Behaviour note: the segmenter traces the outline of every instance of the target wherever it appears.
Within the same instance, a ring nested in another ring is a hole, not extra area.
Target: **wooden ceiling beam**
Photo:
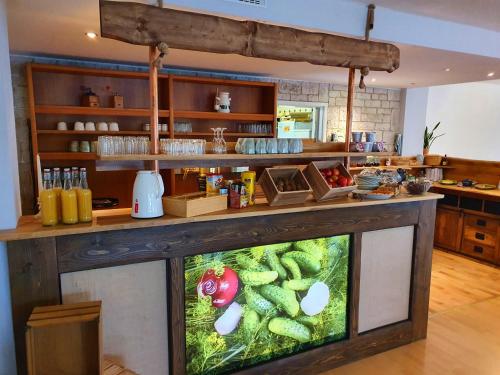
[[[252,57],[285,61],[307,62],[311,64],[360,69],[368,66],[370,70],[391,72],[399,68],[400,56],[399,49],[394,45],[386,43],[368,41],[328,34],[312,32],[286,27],[272,25],[251,21],[240,21],[222,17],[163,8],[137,3],[100,0],[101,36],[137,45],[154,46],[161,42],[166,42],[170,48],[229,54],[236,54]]]

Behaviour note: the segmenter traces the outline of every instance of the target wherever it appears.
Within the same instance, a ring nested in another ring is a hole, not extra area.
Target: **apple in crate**
[[[338,168],[327,168],[319,170],[323,177],[331,188],[334,188],[350,186],[353,184],[353,180],[349,177],[343,176]]]

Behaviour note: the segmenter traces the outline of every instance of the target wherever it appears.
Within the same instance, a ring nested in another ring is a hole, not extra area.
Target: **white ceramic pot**
[[[230,104],[231,100],[229,92],[220,92],[218,96],[216,96],[215,101],[214,109],[218,112],[225,113],[230,113]]]
[[[135,218],[151,218],[160,217],[164,215],[162,203],[162,196],[164,192],[164,186],[161,175],[153,171],[138,171],[133,188],[133,195],[131,216]]]

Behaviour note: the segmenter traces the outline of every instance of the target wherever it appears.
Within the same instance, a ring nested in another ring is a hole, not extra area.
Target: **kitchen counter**
[[[500,189],[488,190],[480,190],[473,187],[461,187],[454,185],[443,185],[438,182],[434,182],[432,190],[438,193],[443,193],[452,192],[459,193],[462,195],[479,197],[484,199],[488,199],[496,201],[500,201]]]
[[[284,254],[309,256],[309,263],[302,263],[302,272],[309,277],[328,277],[323,282],[334,283],[343,290],[331,295],[343,309],[323,312],[337,320],[343,330],[323,334],[325,339],[298,346],[284,356],[278,354],[261,362],[258,344],[256,362],[233,361],[231,372],[241,374],[270,373],[297,374],[323,372],[346,363],[425,338],[427,331],[428,309],[436,203],[444,195],[428,193],[421,196],[402,195],[385,201],[361,201],[348,198],[324,203],[309,202],[296,206],[270,207],[262,203],[243,210],[228,210],[191,218],[165,216],[158,219],[137,220],[131,218],[126,210],[97,211],[92,223],[43,228],[35,217],[22,217],[17,229],[0,232],[0,240],[7,241],[10,283],[18,375],[26,375],[26,349],[24,333],[27,319],[34,307],[62,303],[64,291],[71,285],[83,288],[78,295],[87,296],[86,282],[74,283],[67,280],[83,278],[94,284],[95,272],[99,271],[106,282],[100,286],[106,290],[102,302],[111,312],[117,305],[113,298],[117,272],[128,272],[128,268],[160,263],[165,271],[143,276],[155,285],[163,285],[164,314],[168,328],[148,333],[168,343],[168,349],[151,360],[167,360],[171,375],[189,375],[196,349],[186,337],[194,328],[188,310],[197,300],[197,288],[191,283],[200,281],[198,271],[208,273],[215,259],[226,259],[224,264],[232,267],[243,284],[256,281],[245,281],[235,254],[243,253],[252,256],[269,245],[294,246],[295,250]],[[311,270],[322,250],[317,241],[336,241],[341,238],[345,241],[342,247],[331,246],[325,256],[330,263],[321,263],[319,269]],[[147,290],[120,287],[115,297],[119,300],[132,300]],[[113,332],[126,340],[130,325],[124,324]],[[312,253],[297,250],[297,242],[313,244]],[[139,330],[147,317],[134,315],[130,317]],[[230,340],[233,335],[223,336],[214,330],[211,322],[209,326],[219,340]],[[238,302],[251,297],[242,294],[243,288],[237,288]],[[144,347],[143,337],[134,337],[136,347]],[[272,281],[275,288],[282,288],[281,280]],[[342,253],[342,268],[337,268],[337,260]],[[159,319],[152,323],[165,326],[165,320]],[[103,316],[104,324],[115,317]],[[280,340],[279,336],[271,335],[269,340]],[[268,256],[258,259],[264,263]],[[302,313],[307,309],[301,305]]]
[[[265,204],[265,199],[258,200],[256,205],[242,209],[230,209],[199,216],[185,218],[166,215],[160,218],[150,219],[135,219],[129,216],[130,209],[99,210],[94,212],[92,223],[83,223],[71,225],[62,224],[51,227],[43,227],[36,216],[24,216],[20,218],[16,229],[0,231],[0,241],[8,241],[70,235],[117,230],[157,227],[190,223],[236,219],[250,217],[325,210],[335,208],[341,208],[375,206],[382,206],[400,203],[434,200],[442,198],[441,194],[428,193],[424,195],[416,195],[401,194],[394,198],[386,200],[361,200],[348,197],[331,201],[320,203],[310,200],[304,204],[275,207],[271,207]]]

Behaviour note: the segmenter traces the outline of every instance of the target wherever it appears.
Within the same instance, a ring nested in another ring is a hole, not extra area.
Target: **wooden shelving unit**
[[[65,136],[80,135],[93,136],[106,135],[117,136],[134,135],[138,135],[149,136],[151,132],[147,131],[140,131],[142,130],[134,131],[79,131],[69,130],[65,131],[55,130],[38,130],[38,135],[46,135]],[[167,132],[162,134],[169,134]]]
[[[274,121],[274,114],[263,114],[241,113],[226,113],[210,112],[188,111],[175,111],[174,113],[175,117],[185,119],[200,119],[207,120],[230,121],[247,121],[266,122],[270,122]]]
[[[349,169],[353,171],[359,171],[365,169],[388,169],[386,170],[392,169],[396,170],[397,169],[408,169],[406,170],[415,169],[421,169],[436,168],[445,169],[454,168],[451,166],[442,166],[420,165],[391,165],[389,166],[382,165],[378,166],[362,166],[350,167]]]
[[[39,154],[41,161],[63,161],[80,160],[84,161],[93,160],[98,160],[98,156],[94,153],[70,152],[44,152]]]
[[[150,110],[146,108],[116,108],[94,107],[73,106],[53,105],[37,105],[35,108],[35,114],[69,115],[103,116],[132,117],[142,117],[147,118],[150,114]],[[169,117],[169,110],[159,110],[160,117]]]

